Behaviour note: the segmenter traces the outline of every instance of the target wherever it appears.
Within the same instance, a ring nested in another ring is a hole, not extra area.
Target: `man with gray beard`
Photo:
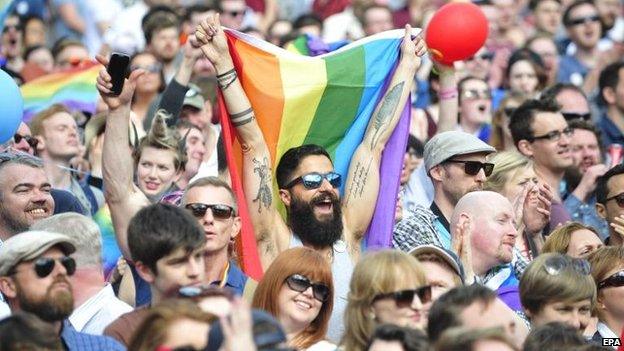
[[[0,291],[6,298],[12,311],[21,311],[34,314],[44,321],[51,324],[60,336],[65,348],[69,350],[124,350],[123,346],[108,337],[97,336],[77,332],[66,319],[71,313],[73,309],[73,298],[70,281],[68,277],[74,274],[76,267],[75,260],[68,256],[76,250],[72,241],[62,234],[39,231],[30,231],[15,235],[6,241],[0,253]]]

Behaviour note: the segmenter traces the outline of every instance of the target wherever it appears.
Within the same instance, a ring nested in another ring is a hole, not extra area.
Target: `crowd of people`
[[[0,350],[305,350],[309,351],[524,350],[617,350],[624,327],[624,2],[620,0],[473,0],[488,20],[488,38],[475,55],[447,66],[431,59],[422,35],[412,36],[411,28],[425,28],[443,0],[18,0],[1,26],[0,67],[20,85],[54,72],[66,72],[97,63],[102,67],[94,84],[99,94],[95,114],[56,102],[20,124],[12,139],[0,146]],[[336,171],[330,152],[316,144],[293,147],[275,159],[260,128],[231,53],[224,26],[282,47],[305,37],[312,56],[391,29],[405,29],[394,69],[344,176]],[[366,237],[379,193],[388,189],[380,183],[381,156],[409,100],[412,108],[389,249],[367,250]],[[243,198],[234,193],[217,104],[218,95],[241,146]],[[263,276],[257,280],[247,274],[237,249],[243,227],[240,206],[247,206]],[[107,68],[113,51],[130,55],[129,69],[120,94],[113,94],[113,78]]]

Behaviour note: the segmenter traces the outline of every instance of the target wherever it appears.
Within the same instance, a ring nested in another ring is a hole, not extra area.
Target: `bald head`
[[[478,215],[490,213],[494,209],[508,206],[511,207],[511,205],[507,199],[499,193],[491,191],[474,191],[466,194],[460,199],[454,209],[451,219],[451,226],[453,227],[458,221],[461,214],[464,213],[473,218],[478,217]]]
[[[511,204],[508,199],[498,193],[490,191],[475,191],[466,194],[460,199],[455,208],[450,223],[453,237],[457,235],[457,226],[469,218],[472,225],[472,230],[470,234],[473,260],[473,267],[475,274],[482,275],[497,265],[510,262],[512,258],[512,252],[517,234],[514,222],[514,215]]]

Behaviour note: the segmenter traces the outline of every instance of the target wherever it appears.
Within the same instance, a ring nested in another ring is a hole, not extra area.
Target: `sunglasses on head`
[[[617,272],[607,278],[599,283],[598,285],[598,289],[601,289],[611,287],[619,287],[624,286],[624,270]]]
[[[486,177],[489,177],[492,173],[495,165],[492,163],[485,163],[477,161],[472,161],[454,160],[447,160],[444,162],[455,163],[459,163],[464,164],[464,172],[468,175],[474,176],[478,174],[482,168]]]
[[[333,188],[337,188],[341,186],[342,182],[341,179],[341,175],[335,172],[329,172],[324,174],[313,172],[304,175],[293,180],[286,185],[284,189],[290,189],[298,183],[302,183],[306,189],[316,189],[320,187],[324,179],[325,179],[331,184]]]
[[[17,144],[21,142],[23,138],[33,149],[35,149],[38,144],[38,139],[35,138],[31,136],[23,136],[17,133],[13,135],[14,141],[14,143]]]
[[[295,274],[290,276],[286,279],[286,283],[291,290],[301,293],[305,291],[310,287],[312,287],[313,294],[314,298],[321,302],[324,302],[328,299],[330,291],[328,286],[322,283],[312,283],[306,276]]]
[[[616,200],[618,207],[623,208],[624,208],[624,193],[621,193],[614,196],[610,197],[605,200],[605,203],[612,200]]]
[[[586,23],[591,22],[595,22],[600,21],[600,19],[599,15],[591,15],[593,16],[588,16],[572,19],[571,19],[567,22],[568,26],[575,26]]]
[[[193,215],[197,218],[203,218],[205,215],[208,209],[210,209],[214,218],[223,220],[228,219],[234,215],[234,208],[230,206],[222,204],[212,204],[194,203],[190,203],[185,206],[185,208],[191,211]]]
[[[591,271],[591,266],[589,262],[585,259],[573,258],[564,256],[555,256],[548,259],[544,262],[544,268],[549,275],[558,275],[566,269],[568,268],[572,269],[578,273],[582,275],[589,275]]]
[[[589,121],[591,117],[591,114],[589,113],[574,113],[562,112],[563,117],[568,121],[573,120],[581,119],[587,121]]]
[[[44,278],[50,275],[54,269],[57,261],[59,261],[66,271],[68,276],[74,275],[76,268],[76,264],[74,259],[67,256],[65,256],[59,259],[56,259],[45,257],[40,258],[34,261],[34,268],[35,272],[39,278]],[[16,274],[15,270],[12,274]]]
[[[381,299],[389,298],[393,299],[396,303],[398,307],[406,307],[411,306],[415,295],[417,295],[423,304],[431,301],[432,296],[431,293],[431,286],[425,286],[417,289],[405,290],[395,292],[376,295],[373,300],[373,303]]]

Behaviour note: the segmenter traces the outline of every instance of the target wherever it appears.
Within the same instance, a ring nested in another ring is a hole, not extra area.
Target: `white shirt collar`
[[[598,322],[597,326],[597,330],[602,337],[605,338],[619,338],[619,336],[614,333],[607,325],[601,322]],[[616,347],[613,348],[616,349]]]
[[[74,310],[68,319],[73,327],[78,331],[81,331],[90,320],[103,308],[107,308],[106,304],[110,301],[111,298],[115,298],[114,292],[111,285],[107,284],[96,294],[87,300],[82,304],[76,308]]]

